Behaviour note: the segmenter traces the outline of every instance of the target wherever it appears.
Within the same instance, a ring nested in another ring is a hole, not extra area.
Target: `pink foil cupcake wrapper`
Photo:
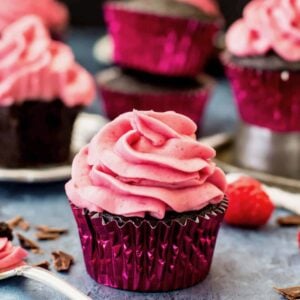
[[[139,70],[151,73],[172,76],[194,76],[202,71],[207,60],[213,52],[213,46],[214,38],[220,27],[220,22],[217,21],[208,23],[193,19],[190,20],[178,17],[170,17],[127,10],[111,3],[105,5],[104,11],[109,33],[111,34],[114,44],[114,61],[122,66]]]
[[[204,279],[208,274],[211,264],[217,236],[228,202],[224,200],[216,209],[205,216],[200,216],[192,218],[188,218],[183,222],[173,220],[169,225],[162,220],[157,220],[155,224],[145,220],[138,225],[131,221],[127,221],[124,225],[119,224],[117,219],[108,221],[99,214],[93,214],[71,205],[78,227],[87,271],[94,280],[101,284],[116,288],[135,291],[167,291],[185,288],[196,284]]]
[[[227,75],[231,83],[235,98],[240,114],[242,120],[246,123],[266,128],[276,132],[300,132],[300,84],[300,72],[290,71],[278,71],[251,69],[233,63],[224,58]]]
[[[205,109],[213,89],[213,83],[204,85],[203,87],[189,91],[184,91],[180,92],[176,91],[167,93],[163,92],[160,93],[155,91],[146,93],[123,92],[112,89],[108,86],[99,82],[97,82],[106,113],[108,118],[113,119],[121,114],[125,112],[132,111],[133,109],[142,110],[167,111],[172,110],[185,115],[189,117],[198,124],[201,124]]]

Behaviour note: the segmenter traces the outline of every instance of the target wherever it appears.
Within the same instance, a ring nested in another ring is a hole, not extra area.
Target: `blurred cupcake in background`
[[[67,28],[69,20],[69,14],[66,6],[62,3],[56,0],[1,0],[0,11],[0,32],[7,26],[12,23],[16,21],[20,18],[26,15],[35,15],[40,17],[44,24],[49,30],[53,38],[58,40],[62,40]]]
[[[219,228],[227,207],[227,200],[223,197],[226,186],[225,174],[211,161],[216,152],[211,148],[198,142],[195,137],[196,124],[186,117],[175,112],[133,111],[120,116],[105,126],[95,135],[90,144],[84,147],[74,159],[72,167],[72,178],[66,185],[66,190],[77,224],[87,270],[91,277],[101,284],[121,289],[147,292],[176,290],[194,285],[205,279],[210,269]]]
[[[93,79],[82,67],[75,62],[73,54],[70,48],[62,43],[52,40],[41,19],[33,15],[24,17],[3,29],[0,41],[0,160],[0,166],[13,167],[35,166],[46,164],[66,162],[70,156],[70,144],[73,125],[76,116],[83,106],[90,104],[94,97],[95,89]]]
[[[160,111],[173,110],[189,117],[198,124],[202,122],[203,113],[214,86],[214,82],[210,77],[203,75],[193,78],[169,78],[156,75],[152,75],[131,70],[125,70],[115,67],[100,73],[97,77],[97,81],[104,104],[105,111],[107,116],[112,119],[125,112],[133,109],[144,110],[148,110],[152,109],[156,111]]]
[[[171,76],[192,77],[202,72],[205,64],[213,51],[213,45],[214,39],[221,26],[222,22],[217,9],[212,9],[205,4],[203,9],[189,4],[182,1],[166,0],[155,0],[151,1],[143,0],[132,0],[128,1],[112,1],[107,3],[104,8],[106,21],[108,26],[108,30],[112,37],[114,45],[114,61],[122,67],[130,68],[150,73]]]
[[[253,128],[250,135],[255,132],[260,136],[261,145],[269,144],[269,152],[265,153],[263,149],[257,149],[257,140],[253,140],[256,145],[246,147],[245,140],[242,136],[238,141],[237,159],[246,166],[267,171],[267,160],[280,161],[285,161],[287,166],[274,166],[272,172],[300,177],[300,166],[298,160],[300,153],[300,139],[294,135],[300,133],[300,82],[300,1],[272,0],[265,1],[259,0],[253,0],[245,7],[242,18],[237,21],[229,28],[226,38],[227,52],[223,58],[232,87],[241,118],[245,126]],[[275,146],[270,144],[275,138],[278,144]],[[289,156],[285,151],[284,147],[289,147]],[[296,164],[288,160],[297,158]],[[245,155],[255,157],[249,160]],[[290,148],[290,142],[295,145]],[[297,153],[292,154],[296,149]],[[291,139],[288,143],[287,139]]]

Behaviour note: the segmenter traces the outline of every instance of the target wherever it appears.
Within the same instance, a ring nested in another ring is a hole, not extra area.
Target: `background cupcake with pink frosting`
[[[228,52],[223,57],[241,118],[246,125],[255,127],[256,131],[261,129],[261,138],[267,143],[271,133],[277,135],[276,139],[281,140],[291,134],[296,134],[300,132],[300,88],[299,84],[300,76],[300,28],[299,24],[300,12],[300,1],[272,0],[265,1],[261,0],[253,0],[245,7],[242,18],[236,21],[229,29],[226,36],[226,44]],[[263,163],[265,159],[260,151],[252,151],[256,158],[255,169],[264,169]],[[267,154],[273,159],[281,161],[286,159],[286,154],[280,153],[280,148],[277,144],[276,152]],[[292,173],[283,175],[299,176],[300,169],[295,167]],[[238,157],[248,150],[239,148]],[[280,166],[275,172],[281,174],[285,172]],[[250,163],[243,158],[242,165]]]
[[[228,204],[223,194],[226,187],[225,174],[211,161],[216,152],[211,148],[200,143],[195,139],[196,125],[188,118],[174,112],[157,113],[153,111],[133,111],[119,116],[100,130],[88,145],[84,147],[74,159],[72,170],[72,179],[66,184],[66,191],[77,223],[87,270],[91,277],[99,283],[116,288],[139,291],[166,291],[189,287],[203,280],[209,272],[219,227]]]
[[[78,112],[85,106],[91,103],[94,97],[94,84],[93,79],[86,70],[76,63],[71,49],[62,43],[52,40],[41,19],[33,15],[21,18],[16,22],[6,27],[2,32],[0,43],[0,142],[0,165],[6,167],[15,167],[36,166],[46,164],[66,162],[70,156],[70,143],[73,125]]]
[[[53,38],[58,39],[62,39],[67,28],[69,21],[69,14],[66,6],[62,3],[56,0],[1,0],[0,11],[0,33],[6,27],[10,24],[27,15],[35,15],[41,18],[41,19],[50,32]]]

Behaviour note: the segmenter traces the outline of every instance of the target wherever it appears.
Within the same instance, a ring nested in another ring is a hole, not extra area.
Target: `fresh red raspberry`
[[[264,191],[262,187],[261,183],[254,179],[249,177],[241,177],[241,178],[232,183],[228,185],[227,194],[229,201],[229,205],[225,216],[225,220],[228,224],[241,227],[256,228],[265,225],[268,221],[271,216],[274,209],[274,206],[269,197]]]

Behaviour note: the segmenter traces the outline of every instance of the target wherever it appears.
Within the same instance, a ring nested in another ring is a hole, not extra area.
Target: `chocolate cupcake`
[[[1,0],[0,11],[0,33],[6,27],[12,23],[23,17],[27,15],[35,15],[41,18],[44,24],[48,29],[54,39],[62,40],[67,28],[69,20],[69,14],[66,6],[62,3],[56,0],[25,0]]]
[[[91,277],[99,283],[116,288],[139,291],[167,291],[189,287],[201,281],[207,276],[211,264],[218,231],[228,203],[224,198],[224,191],[226,187],[225,175],[211,160],[216,153],[213,149],[198,142],[195,138],[196,125],[187,117],[173,112],[158,113],[151,111],[140,112],[134,111],[120,116],[102,128],[89,144],[81,150],[74,160],[72,178],[66,185],[66,191],[77,223],[87,270]]]
[[[36,16],[27,16],[12,24],[3,31],[0,42],[1,46],[0,57],[0,141],[2,146],[0,150],[0,165],[6,167],[24,167],[67,162],[70,156],[70,144],[73,124],[80,109],[92,101],[94,94],[94,86],[92,77],[80,66],[75,62],[71,49],[67,46],[59,42],[52,41],[42,21]]]
[[[298,160],[300,152],[295,153],[300,147],[295,145],[295,141],[300,139],[297,135],[300,131],[300,89],[299,85],[300,75],[300,30],[297,24],[297,17],[300,13],[299,4],[283,0],[275,0],[265,1],[253,0],[245,8],[242,19],[238,20],[230,27],[226,37],[227,52],[223,58],[232,87],[239,112],[247,132],[247,141],[253,141],[253,145],[247,144],[248,149],[240,143],[236,152],[237,161],[244,166],[281,175],[299,177],[300,171]],[[282,157],[285,161],[285,166],[273,164],[277,161],[282,161]],[[257,148],[256,140],[260,140],[260,144],[266,147]],[[244,135],[239,137],[238,141],[245,141]],[[287,148],[283,149],[280,144],[285,144]],[[246,152],[248,157],[243,157]],[[270,144],[276,140],[276,144]],[[295,146],[290,147],[291,143]],[[248,139],[251,134],[252,138]]]
[[[122,66],[143,71],[150,73],[172,76],[194,76],[201,72],[207,60],[213,52],[213,40],[221,25],[219,16],[201,10],[197,7],[180,1],[168,0],[155,0],[150,2],[146,0],[131,0],[129,1],[116,1],[108,2],[105,7],[105,15],[109,33],[111,34],[114,44],[114,61]],[[148,29],[141,33],[140,28]]]
[[[201,122],[204,110],[214,86],[214,82],[210,77],[202,75],[193,79],[189,78],[170,78],[162,76],[152,75],[131,70],[122,70],[118,68],[111,68],[100,73],[97,77],[97,81],[107,115],[111,120],[123,113],[133,109],[142,110],[148,110],[152,109],[156,111],[162,111],[173,110],[189,117],[198,124]]]

